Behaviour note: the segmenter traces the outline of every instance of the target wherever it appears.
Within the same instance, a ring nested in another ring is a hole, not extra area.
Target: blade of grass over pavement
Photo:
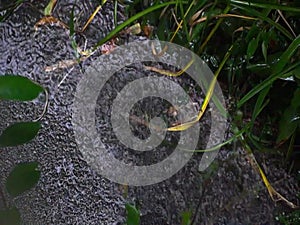
[[[106,37],[102,39],[94,46],[93,50],[95,50],[100,46],[112,38],[118,33],[122,30],[127,26],[132,23],[136,20],[156,10],[169,5],[175,4],[178,2],[176,1],[169,1],[171,2],[166,2],[161,4],[155,5],[148,8],[143,11],[138,13],[134,15],[124,22],[116,27],[116,28],[109,33]]]

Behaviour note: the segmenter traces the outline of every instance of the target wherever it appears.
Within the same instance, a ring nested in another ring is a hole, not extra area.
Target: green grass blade
[[[76,1],[74,5],[72,8],[69,21],[69,25],[70,37],[71,37],[73,36],[75,32],[74,19],[74,12]]]
[[[181,1],[180,0],[179,5],[180,11],[183,22],[183,27],[187,40],[188,44],[191,40],[190,39],[190,37],[187,26],[186,13],[184,13],[183,2]],[[190,4],[192,5],[194,2],[194,1]]]
[[[250,91],[238,102],[237,107],[238,108],[239,108],[247,102],[247,101],[260,92],[265,88],[270,85],[277,79],[281,77],[283,78],[285,77],[289,77],[293,75],[293,72],[289,72],[289,73],[282,74],[284,73],[278,73],[271,76],[266,79],[258,85],[256,86]]]
[[[284,11],[295,12],[300,12],[300,8],[289,6],[284,5],[279,3],[280,4],[276,4],[267,2],[251,1],[252,2],[248,1],[230,0],[231,5],[232,4],[241,5],[252,7],[254,7],[266,9],[275,9]]]
[[[252,115],[252,122],[251,120],[252,124],[254,121],[261,112],[266,105],[266,102],[264,101],[267,94],[268,94],[271,87],[271,85],[268,86],[261,91],[256,102]]]
[[[277,29],[288,38],[291,40],[295,39],[294,38],[294,36],[286,29],[278,23],[269,18],[265,15],[252,8],[241,6],[243,5],[236,4],[232,4],[232,6],[234,6],[244,11],[250,15],[250,16],[254,16],[257,17],[262,20],[268,23],[273,26]]]
[[[210,148],[206,149],[201,149],[195,150],[185,149],[181,148],[182,151],[198,153],[202,153],[216,151],[228,144],[230,144],[235,141],[244,133],[245,133],[248,128],[248,126],[245,127],[245,128],[234,133],[234,135],[225,141],[221,142],[221,143],[214,146]]]
[[[284,69],[284,68],[300,45],[300,35],[294,39],[292,43],[290,44],[288,48],[281,56],[279,60],[272,69],[273,73],[278,73]]]
[[[118,23],[117,18],[118,5],[118,1],[116,0],[114,2],[114,25],[117,26],[117,21]]]
[[[126,203],[125,206],[127,213],[127,220],[126,225],[140,225],[140,214],[139,210],[136,208],[137,207],[128,203]]]
[[[156,10],[169,5],[175,4],[178,2],[174,1],[169,1],[171,2],[167,2],[157,5],[155,5],[146,9],[143,11],[138,13],[131,17],[127,20],[121,24],[119,25],[113,30],[104,38],[98,42],[95,46],[93,50],[95,50],[100,46],[112,38],[118,33],[122,30],[127,26],[134,22],[136,20]]]
[[[44,16],[49,16],[51,15],[56,4],[57,0],[50,0],[48,4],[44,10]]]

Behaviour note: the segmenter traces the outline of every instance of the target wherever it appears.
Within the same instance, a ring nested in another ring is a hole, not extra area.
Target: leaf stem
[[[0,187],[0,198],[3,199],[3,204],[5,209],[6,209],[7,211],[8,207],[4,194],[2,189]]]

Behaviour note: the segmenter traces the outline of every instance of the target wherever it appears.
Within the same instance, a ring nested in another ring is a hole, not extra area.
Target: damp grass
[[[255,154],[267,148],[276,151],[279,146],[288,145],[288,150],[282,160],[291,160],[295,137],[299,138],[300,116],[300,98],[299,91],[300,77],[299,52],[300,36],[298,32],[300,24],[300,4],[296,2],[285,1],[280,3],[276,1],[251,1],[251,2],[232,0],[226,2],[217,0],[212,3],[208,1],[189,1],[185,4],[168,5],[167,11],[164,7],[158,8],[156,12],[150,12],[146,14],[139,12],[138,20],[143,26],[150,25],[156,27],[150,38],[173,42],[188,48],[200,56],[210,67],[214,71],[216,79],[222,83],[223,91],[231,100],[227,110],[232,126],[232,137],[208,150],[213,151],[224,145],[237,141],[252,159],[253,168],[259,173],[273,201],[281,200],[293,209],[296,205],[290,202],[273,188],[255,158]],[[201,121],[201,116],[205,111],[212,98],[208,93],[205,99],[196,121],[188,122],[168,129],[172,131],[182,131],[189,128],[196,122]],[[280,96],[278,92],[291,92],[293,97],[287,101],[284,95]],[[126,6],[135,12],[139,3],[135,2]],[[214,85],[211,85],[208,92],[213,93]],[[240,119],[236,120],[236,114],[240,114]],[[128,21],[138,19],[135,17],[131,17]],[[115,35],[118,30],[110,32]],[[107,38],[98,43],[102,44]],[[197,150],[202,153],[206,150]],[[163,0],[161,4],[166,4]]]
[[[158,38],[164,41],[170,41],[185,46],[193,51],[206,61],[223,82],[227,81],[225,85],[232,100],[233,107],[229,109],[229,117],[233,118],[237,111],[242,112],[244,116],[243,121],[250,121],[251,126],[245,133],[249,136],[265,136],[261,134],[252,134],[254,124],[268,117],[269,111],[272,106],[272,87],[275,82],[282,82],[281,87],[297,85],[298,79],[299,64],[297,61],[300,38],[297,33],[297,23],[300,13],[299,4],[292,2],[278,3],[274,1],[257,1],[249,3],[242,1],[231,0],[226,2],[216,0],[213,4],[208,1],[189,1],[184,4],[180,1],[165,7],[166,2],[158,3],[153,0],[154,6],[148,8],[144,5],[145,9],[131,17],[97,44],[102,44],[130,23],[138,20],[142,25],[149,24],[157,28],[150,38]],[[272,124],[274,131],[269,140],[262,140],[262,143],[271,143],[282,132],[277,126],[286,107],[278,108],[278,117],[269,119],[275,124]],[[138,1],[127,6],[130,10],[137,12],[136,6],[143,3]],[[189,124],[183,124],[171,130],[182,130],[190,128]],[[206,98],[201,109],[203,113],[210,98]],[[231,45],[235,47],[230,56],[226,58]],[[153,19],[155,15],[159,15],[159,20]],[[213,84],[208,92],[213,91]],[[285,141],[289,140],[288,136]]]

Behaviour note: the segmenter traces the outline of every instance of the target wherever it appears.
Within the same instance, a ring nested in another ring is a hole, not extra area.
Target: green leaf
[[[73,36],[75,32],[74,19],[74,14],[75,4],[74,4],[71,11],[69,23],[70,37],[74,37]]]
[[[300,66],[299,66],[295,68],[293,72],[293,75],[298,79],[300,79]]]
[[[4,76],[0,76],[0,99],[12,100],[27,101],[35,99],[43,90],[43,88],[39,85],[33,82],[27,78],[26,77],[11,75],[6,75]]]
[[[57,0],[50,0],[48,4],[44,10],[44,14],[45,16],[49,16],[53,13],[52,12]]]
[[[297,88],[294,93],[293,97],[291,101],[291,107],[295,108],[296,110],[298,109],[298,113],[299,112],[300,106],[300,88]]]
[[[265,88],[272,84],[276,79],[283,79],[292,76],[294,72],[294,68],[295,68],[300,65],[300,63],[298,62],[289,67],[289,68],[281,73],[274,74],[270,76],[250,90],[242,99],[238,101],[237,106],[237,108],[241,108],[246,102],[254,96],[259,93]]]
[[[256,37],[257,37],[258,34],[260,30],[259,30],[258,26],[254,25],[250,28],[250,29],[245,38],[246,42],[248,42],[252,39]]]
[[[278,73],[282,71],[286,65],[288,63],[289,63],[291,58],[294,54],[300,45],[300,35],[296,37],[285,51],[280,57],[279,60],[272,68],[273,73]]]
[[[253,56],[257,49],[259,40],[258,38],[254,38],[249,42],[247,50],[247,58],[249,59]]]
[[[281,143],[281,142],[286,140],[295,132],[297,128],[300,124],[300,88],[298,88],[294,93],[294,95],[289,106],[284,112],[280,120],[279,125],[279,132],[276,143]]]
[[[126,206],[127,216],[127,225],[140,225],[140,213],[139,211],[135,206],[128,203],[126,203],[125,208]]]
[[[21,219],[19,211],[15,208],[11,209],[3,210],[0,211],[0,224],[3,225],[17,225],[21,224]]]
[[[284,11],[297,12],[298,12],[299,14],[300,10],[299,8],[287,5],[275,3],[264,1],[248,1],[234,0],[230,0],[231,5],[232,4],[245,5],[252,8],[256,7],[260,8],[269,9],[275,9]]]
[[[265,99],[267,95],[268,94],[271,87],[271,85],[268,86],[261,90],[261,91],[258,97],[252,113],[252,121],[254,121],[258,116],[261,112],[268,102],[269,101],[265,101]]]
[[[182,220],[181,225],[190,225],[191,223],[191,219],[192,215],[191,211],[186,211],[182,213]]]
[[[266,41],[263,41],[261,46],[262,50],[262,53],[265,60],[266,63],[267,61],[267,53],[268,43],[267,45]]]
[[[10,126],[4,130],[0,136],[0,147],[4,147],[20,145],[30,141],[31,140],[36,136],[38,132],[42,125],[38,122],[19,122],[21,123],[16,123]]]
[[[39,172],[37,168],[39,163],[35,162],[31,162],[29,163],[22,163],[17,165],[9,175],[6,181],[6,188],[9,194],[13,197],[15,197],[30,189],[35,186],[38,181],[40,177],[40,170]]]

